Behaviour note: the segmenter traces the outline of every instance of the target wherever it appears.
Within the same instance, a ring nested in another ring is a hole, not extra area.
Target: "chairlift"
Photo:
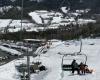
[[[87,56],[84,54],[65,54],[67,55],[63,55],[62,60],[61,67],[63,71],[71,71],[72,70],[71,63],[74,59],[76,60],[79,65],[81,62],[85,64],[86,64],[87,60]]]
[[[61,67],[63,71],[68,71],[72,70],[71,63],[74,59],[76,60],[79,65],[81,62],[85,64],[86,66],[87,58],[86,54],[81,53],[82,49],[82,41],[80,36],[80,48],[79,52],[66,54],[63,55],[62,60]]]

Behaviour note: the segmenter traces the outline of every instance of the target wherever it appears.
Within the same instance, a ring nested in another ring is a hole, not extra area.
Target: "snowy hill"
[[[79,18],[77,21],[74,19],[80,15],[87,13],[89,10],[87,9],[85,10],[83,10],[79,11],[81,10],[77,10],[74,12],[69,12],[69,10],[66,14],[66,17],[63,13],[59,12],[52,11],[42,10],[37,10],[29,13],[29,17],[30,16],[32,20],[27,20],[27,19],[22,21],[22,26],[23,30],[26,30],[27,32],[34,31],[38,32],[39,31],[43,30],[44,28],[47,29],[55,29],[60,27],[58,26],[63,26],[72,25],[70,24],[76,25],[77,23],[81,25],[83,25],[89,23],[96,23],[96,20],[89,19],[85,19]],[[5,31],[12,32],[16,32],[20,31],[21,25],[21,20],[7,19],[0,19],[0,32],[4,33]],[[65,7],[62,11],[66,11]]]
[[[100,49],[99,51],[100,43],[100,39],[82,39],[83,45],[82,49],[82,53],[86,54],[88,59],[87,60],[87,64],[89,67],[90,68],[94,70],[93,74],[88,74],[81,76],[83,75],[75,75],[71,76],[70,77],[71,73],[70,71],[66,72],[61,70],[62,55],[58,54],[59,52],[63,54],[63,53],[65,54],[79,51],[80,42],[78,41],[72,40],[74,41],[66,41],[62,42],[60,41],[52,42],[52,46],[51,44],[50,48],[47,53],[43,54],[41,54],[40,58],[38,57],[34,57],[36,58],[31,57],[31,62],[34,62],[38,60],[42,62],[42,64],[46,66],[47,67],[47,71],[40,72],[37,74],[38,73],[31,74],[31,80],[59,80],[68,80],[66,79],[75,80],[99,80],[100,78],[100,70],[99,65],[100,67],[100,62],[98,61],[100,56]],[[19,74],[16,69],[15,66],[16,65],[20,64],[21,63],[26,63],[26,58],[18,60],[15,60],[5,65],[1,66],[0,67],[0,79],[3,80],[9,80],[7,79],[14,80],[18,80],[21,79],[17,76],[19,76]],[[6,77],[3,76],[4,73]],[[92,44],[94,45],[91,45]]]
[[[93,14],[98,13],[100,12],[100,10],[99,12],[100,8],[100,4],[99,6],[100,2],[99,0],[76,0],[78,1],[72,0],[68,0],[64,1],[63,5],[62,5],[60,6],[60,2],[61,4],[62,2],[62,0],[48,0],[50,1],[46,0],[24,0],[24,9],[25,13],[23,14],[28,15],[28,13],[33,11],[36,10],[44,10],[42,9],[47,10],[59,10],[59,11],[61,10],[57,8],[59,8],[59,6],[62,7],[65,6],[65,8],[61,8],[64,10],[66,7],[71,10],[73,11],[74,10],[80,9],[79,10],[83,9],[87,9],[87,8],[91,9],[89,12],[90,16],[92,12]],[[19,7],[17,6],[21,7],[21,0],[3,0],[1,1],[0,2],[0,7],[10,6],[15,7]],[[7,11],[5,10],[6,13],[2,15],[0,15],[0,18],[5,18],[6,15],[6,18],[9,18],[7,14],[8,14],[10,14],[10,15],[10,18],[13,18],[11,17],[19,19],[20,18],[15,16],[11,13],[11,15],[10,13],[10,10],[9,12],[7,8]],[[17,9],[12,8],[13,13],[17,15],[17,13],[19,13],[21,12],[19,11],[18,10],[16,14],[15,10]],[[24,17],[29,18],[27,16]],[[66,11],[65,12],[66,14]]]

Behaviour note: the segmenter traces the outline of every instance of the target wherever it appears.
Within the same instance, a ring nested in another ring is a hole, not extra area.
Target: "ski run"
[[[82,53],[86,54],[88,59],[87,58],[87,63],[89,67],[90,68],[94,70],[92,74],[79,75],[73,75],[72,76],[71,71],[62,71],[61,66],[62,56],[61,54],[73,53],[74,52],[78,52],[80,47],[80,41],[73,40],[69,41],[62,41],[56,40],[52,40],[52,44],[45,54],[40,53],[40,57],[37,57],[39,56],[33,58],[33,57],[29,58],[31,59],[29,63],[38,61],[42,62],[42,64],[46,66],[47,70],[45,71],[39,72],[32,74],[31,75],[31,80],[100,80],[100,61],[99,63],[100,55],[100,39],[82,39],[83,44],[82,49]],[[14,60],[2,66],[0,66],[0,80],[20,80],[18,71],[17,71],[15,66],[20,64],[21,63],[26,63],[26,57],[23,58]],[[60,54],[58,53],[62,53]],[[76,72],[74,73],[76,74]]]

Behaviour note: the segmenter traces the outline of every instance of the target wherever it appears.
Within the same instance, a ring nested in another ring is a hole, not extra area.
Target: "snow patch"
[[[34,21],[38,24],[42,24],[42,21],[39,15],[35,12],[31,12],[30,11],[29,16],[31,16]]]

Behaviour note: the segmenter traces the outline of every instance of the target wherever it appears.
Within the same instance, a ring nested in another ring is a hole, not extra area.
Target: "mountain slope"
[[[24,0],[24,7],[29,7],[34,4],[42,4],[46,7],[51,8],[55,8],[60,7],[61,3],[64,1],[64,4],[61,6],[70,6],[72,8],[96,8],[94,7],[99,8],[100,8],[100,4],[99,6],[100,2],[100,0],[65,0],[66,1],[63,0]],[[20,6],[21,4],[21,0],[4,0],[0,1],[0,6],[5,6],[9,5]]]
[[[35,10],[58,10],[63,6],[70,7],[71,10],[82,9],[86,9],[87,8],[91,9],[90,13],[100,13],[100,7],[99,3],[100,5],[100,0],[65,0],[64,3],[62,0],[24,0],[24,16],[25,18],[29,18],[28,13]],[[13,18],[13,16],[18,15],[20,15],[20,11],[17,9],[16,8],[17,6],[21,7],[21,5],[22,1],[20,0],[2,0],[0,1],[0,5],[1,7],[8,6],[13,6],[10,10],[6,11],[6,9],[4,14],[3,12],[3,16],[1,12],[0,13],[0,18]],[[10,17],[7,15],[10,14]],[[18,17],[20,16],[16,17],[16,18],[20,18]],[[11,14],[12,11],[13,14]],[[62,5],[62,1],[63,3]]]

